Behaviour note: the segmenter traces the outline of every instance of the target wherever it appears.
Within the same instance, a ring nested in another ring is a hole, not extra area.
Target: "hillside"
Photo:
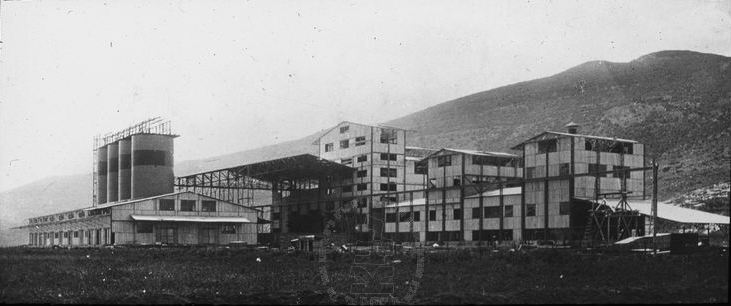
[[[668,198],[693,189],[729,180],[729,169],[731,134],[731,58],[688,51],[664,51],[643,56],[628,63],[615,63],[603,61],[592,61],[546,78],[523,82],[471,95],[451,101],[387,122],[387,124],[414,130],[413,145],[429,147],[457,147],[504,151],[526,139],[545,130],[564,131],[563,125],[572,121],[582,124],[580,133],[619,137],[634,139],[646,144],[648,158],[656,157],[661,167],[660,197]]]
[[[521,141],[545,130],[563,130],[563,125],[571,121],[581,123],[581,133],[636,139],[646,144],[648,158],[657,157],[660,164],[660,198],[666,199],[697,189],[729,181],[731,151],[731,57],[687,51],[664,51],[646,55],[627,63],[596,61],[588,62],[552,76],[493,89],[443,103],[385,123],[415,131],[409,138],[409,145],[434,148],[453,147],[500,151],[505,151]],[[0,229],[18,225],[31,216],[84,207],[91,198],[91,178],[89,174],[49,178],[0,194]],[[320,133],[316,133],[297,140],[201,160],[179,162],[174,168],[177,176],[302,153],[317,153],[311,144]]]

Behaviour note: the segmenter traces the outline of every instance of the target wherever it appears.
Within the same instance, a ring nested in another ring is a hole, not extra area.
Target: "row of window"
[[[353,192],[353,186],[356,186],[356,190],[359,191],[363,191],[368,189],[368,183],[358,183],[360,184],[350,185],[345,185],[340,188],[342,188],[342,192]],[[381,183],[379,187],[380,187],[379,191],[397,191],[397,184],[395,183]],[[333,189],[329,189],[328,191],[328,195],[333,194],[334,190]]]
[[[175,199],[160,199],[159,201],[158,210],[163,211],[175,211]],[[184,211],[191,212],[196,211],[196,200],[180,200],[180,211]],[[216,201],[208,200],[202,200],[200,212],[216,212]]]
[[[588,164],[588,173],[591,174],[602,173],[607,171],[607,165],[599,164]],[[559,166],[559,176],[565,176],[570,175],[571,172],[569,163],[560,163]],[[529,179],[536,178],[536,167],[526,167],[526,178]],[[629,178],[629,172],[612,172],[611,177],[617,178],[621,178],[625,175]],[[613,166],[614,171],[630,169],[630,167],[626,166]],[[600,176],[604,176],[608,174],[600,174]]]
[[[385,144],[397,144],[397,131],[394,129],[383,129],[382,127],[379,142]],[[366,136],[359,136],[354,138],[354,146],[361,146],[366,144]],[[339,142],[340,149],[346,149],[350,147],[350,139],[344,139]],[[325,146],[325,152],[329,152],[334,151],[334,143],[326,143]],[[345,133],[349,131],[349,126],[343,126],[339,128],[341,134]]]
[[[613,153],[633,154],[633,144],[626,142],[620,142],[597,139],[586,139],[584,149],[588,151],[595,151]],[[558,139],[549,139],[538,142],[538,153],[541,154],[549,153],[558,151]]]
[[[385,161],[397,161],[397,154],[391,153],[380,153],[380,160]],[[367,154],[363,154],[356,157],[356,162],[364,162],[368,161],[368,156]],[[340,160],[341,164],[346,165],[351,165],[353,161],[353,158],[345,158]]]
[[[140,222],[136,224],[136,233],[153,233],[154,223],[150,222]],[[232,224],[223,224],[220,228],[220,232],[224,234],[236,234],[236,225]],[[177,229],[175,227],[167,226],[158,226],[158,233],[163,233],[172,232],[174,236],[174,234]],[[202,228],[201,231],[206,231],[217,230],[216,228]]]
[[[487,218],[500,218],[500,206],[491,206],[489,207],[483,207],[483,211],[478,207],[472,208],[472,219]],[[570,202],[559,202],[559,215],[570,215]],[[536,204],[526,204],[526,216],[536,216]],[[514,209],[513,205],[506,205],[504,210],[503,217],[514,217]],[[461,220],[463,217],[461,209],[453,209],[453,220]],[[429,221],[437,221],[437,210],[429,210]]]

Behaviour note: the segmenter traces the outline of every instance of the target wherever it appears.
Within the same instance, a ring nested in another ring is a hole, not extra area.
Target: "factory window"
[[[414,213],[413,211],[413,221],[420,221],[420,213],[419,211],[415,211]]]
[[[437,220],[436,215],[437,217],[436,210],[430,210],[429,213],[429,220],[431,221],[435,221]]]
[[[78,211],[78,217],[81,218],[85,217],[85,213],[84,211],[80,211],[79,213]]]
[[[414,174],[417,174],[426,175],[428,171],[426,166],[418,163],[415,163],[414,166]]]
[[[397,154],[389,153],[381,153],[380,156],[380,160],[387,160],[396,161],[397,159]]]
[[[159,202],[159,210],[162,211],[174,211],[175,209],[175,201],[172,199],[160,199]]]
[[[73,238],[78,238],[79,236],[79,231],[73,231]]]
[[[221,233],[226,234],[235,234],[236,232],[236,225],[226,224],[221,226]]]
[[[569,215],[570,213],[570,202],[560,202],[559,205],[559,214],[562,215]]]
[[[136,224],[137,232],[138,233],[152,233],[153,231],[153,223],[147,222],[141,222]]]
[[[481,211],[479,207],[476,207],[472,209],[472,218],[474,219],[478,219],[482,217]]]
[[[369,156],[365,155],[361,155],[357,157],[357,162],[364,162],[368,160],[367,157]]]
[[[166,151],[150,150],[135,150],[133,153],[133,166],[143,165],[147,165],[164,166],[166,163]]]
[[[461,178],[460,176],[456,176],[453,180],[453,186],[460,186],[461,184]]]
[[[55,219],[55,217],[54,216],[50,216],[49,218],[52,223]]]
[[[357,190],[360,191],[367,190],[367,185],[368,187],[367,183],[361,183],[357,184]]]
[[[341,164],[346,165],[352,165],[352,158],[349,158],[345,159],[341,159]]]
[[[397,201],[397,197],[388,197],[382,196],[380,199],[381,202],[386,203],[396,203]]]
[[[559,166],[559,176],[566,176],[570,174],[570,164],[568,163],[561,163]]]
[[[366,144],[366,138],[365,136],[355,137],[355,146],[361,146]]]
[[[54,239],[58,239],[59,237],[59,233],[58,232],[54,232]]]
[[[545,140],[538,142],[538,153],[540,154],[552,152],[557,152],[558,143],[557,139],[547,139],[549,140]]]
[[[451,166],[451,155],[446,155],[444,156],[438,156],[437,159],[437,166],[440,167]]]
[[[526,204],[526,216],[536,216],[536,204]]]
[[[396,222],[396,213],[387,213],[386,216],[386,222]]]
[[[628,154],[633,154],[633,144],[631,143],[622,143],[623,153]]]
[[[397,177],[397,169],[389,168],[380,168],[380,176],[383,177]]]
[[[485,211],[485,218],[499,218],[500,216],[500,207],[498,206],[492,206],[488,207],[484,207]]]
[[[497,157],[488,156],[474,155],[472,157],[472,163],[475,165],[488,165],[501,166],[505,166],[507,163],[506,159],[502,159]]]
[[[329,144],[325,144],[325,152],[329,152],[333,151],[334,147],[333,143],[327,143]]]
[[[216,210],[216,201],[204,201],[206,200],[202,201],[202,209],[200,209],[204,212],[215,212]]]
[[[358,198],[357,201],[357,207],[359,208],[363,208],[367,207],[368,199],[363,197],[364,198]]]
[[[525,167],[526,174],[526,178],[529,179],[535,178],[535,167],[527,167],[526,169]]]
[[[607,174],[604,173],[602,173],[607,171],[607,165],[597,164],[589,164],[588,166],[588,170],[589,174],[594,174],[601,173],[603,174],[599,174],[599,176],[603,176]]]
[[[397,191],[397,184],[395,183],[389,183],[385,184],[383,183],[381,184],[380,185],[380,190],[383,191]]]
[[[194,200],[181,200],[181,206],[180,210],[182,211],[186,211],[190,212],[195,211],[196,201]]]
[[[612,173],[613,177],[618,178],[622,178],[626,176],[628,179],[629,177],[629,172],[626,171],[622,172],[621,171],[622,170],[626,170],[630,168],[631,167],[623,166],[613,166],[613,170],[615,171],[619,171],[621,172],[614,172]]]
[[[340,131],[341,135],[343,133],[345,133],[349,131],[349,126],[344,126],[340,127]]]
[[[63,238],[68,238],[68,234],[70,233],[66,232],[63,232]]]
[[[380,142],[380,143],[387,144],[396,144],[397,142],[397,135],[396,130],[392,129],[381,129]]]
[[[43,222],[48,222],[48,217],[43,217]]]
[[[344,185],[346,186],[342,186],[342,192],[352,192],[353,190],[353,186],[351,185]]]
[[[367,170],[361,170],[357,171],[357,177],[362,178],[367,176]]]
[[[513,217],[513,207],[512,205],[508,205],[504,207],[504,217]]]
[[[461,220],[462,218],[462,210],[460,209],[454,209],[453,212],[453,219],[456,220]]]
[[[400,212],[399,215],[399,222],[410,222],[411,220],[411,213],[409,212]]]
[[[58,220],[64,220],[64,218],[65,218],[63,214],[59,214],[58,216]]]
[[[74,219],[74,214],[73,213],[69,213],[67,216],[68,219]]]
[[[345,140],[341,140],[340,143],[340,148],[342,149],[349,148],[349,140],[347,139]]]

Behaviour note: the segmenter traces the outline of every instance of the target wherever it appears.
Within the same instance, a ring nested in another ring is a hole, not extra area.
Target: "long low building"
[[[147,198],[113,203],[31,219],[29,226],[29,240],[31,246],[83,246],[106,245],[141,245],[164,244],[189,245],[205,244],[222,245],[233,243],[242,243],[253,245],[257,244],[257,224],[258,210],[190,192],[177,192]]]

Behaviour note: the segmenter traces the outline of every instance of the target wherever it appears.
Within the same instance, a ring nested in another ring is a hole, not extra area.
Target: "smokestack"
[[[566,129],[567,127],[567,132],[570,134],[577,134],[578,132],[579,125],[573,122],[571,122],[565,125]]]

